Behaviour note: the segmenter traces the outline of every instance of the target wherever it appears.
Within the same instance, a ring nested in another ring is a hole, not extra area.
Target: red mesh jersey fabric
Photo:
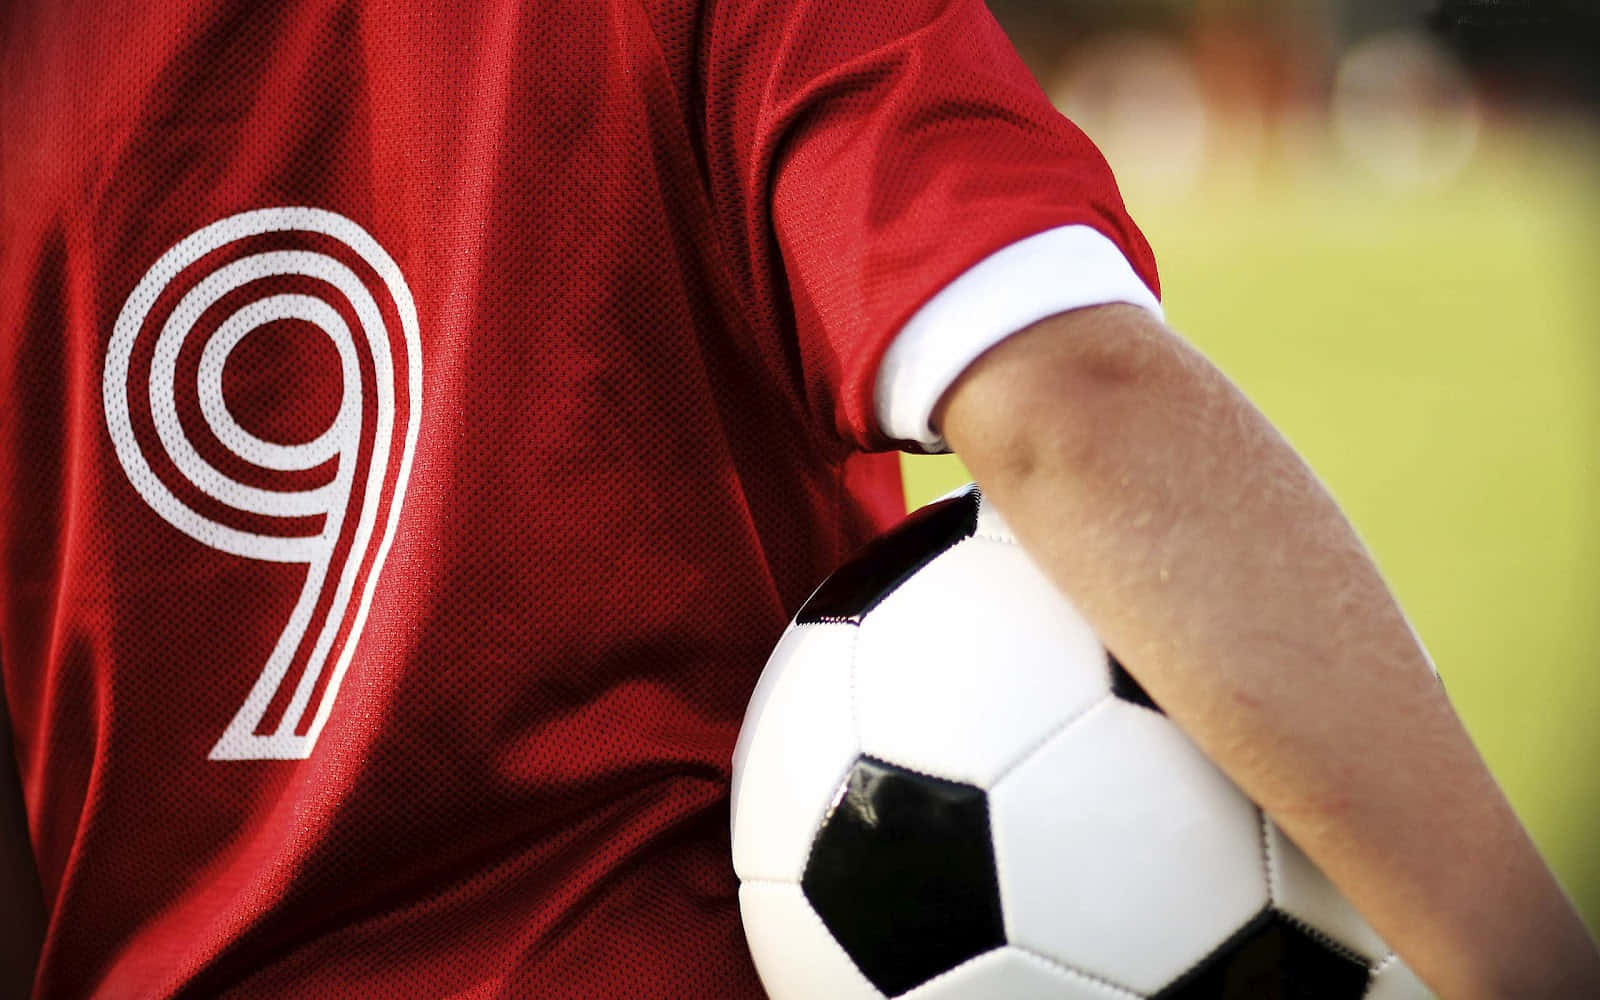
[[[897,465],[870,420],[873,366],[901,322],[948,280],[1001,245],[1053,225],[1087,222],[1118,242],[1153,286],[1153,264],[1098,155],[1044,100],[978,0],[618,0],[469,3],[27,1],[7,8],[0,78],[0,652],[35,853],[51,917],[35,993],[40,997],[756,997],[726,845],[728,761],[749,690],[785,620],[827,571],[901,510]]]

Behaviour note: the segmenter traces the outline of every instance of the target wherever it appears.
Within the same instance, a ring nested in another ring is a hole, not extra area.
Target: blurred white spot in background
[[[1123,36],[1107,40],[1075,58],[1049,89],[1057,107],[1091,137],[1113,165],[1120,183],[1146,192],[1177,196],[1192,191],[1205,167],[1209,127],[1206,103],[1197,75],[1187,53],[1175,43],[1147,36]]]
[[[1349,158],[1384,181],[1400,189],[1415,189],[1443,184],[1458,174],[1469,162],[1478,144],[1481,121],[1479,102],[1468,77],[1449,54],[1421,34],[1402,32],[1375,36],[1350,48],[1339,61],[1332,94],[1332,119],[1339,146]]]

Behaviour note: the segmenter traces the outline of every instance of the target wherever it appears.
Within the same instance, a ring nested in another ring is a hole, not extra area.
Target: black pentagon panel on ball
[[[1361,1000],[1370,982],[1371,968],[1357,956],[1322,940],[1279,912],[1267,908],[1178,981],[1157,994],[1152,1000]]]
[[[980,954],[1002,945],[1005,939],[985,792],[974,786],[936,778],[865,756],[858,758],[844,782],[842,794],[817,835],[801,879],[802,890],[821,920],[868,980],[885,996],[896,997]]]
[[[852,559],[833,572],[810,596],[796,615],[798,623],[856,622],[926,564],[958,542],[975,534],[980,498],[976,488],[921,508],[866,544]]]
[[[1124,701],[1139,705],[1162,714],[1165,714],[1139,683],[1114,656],[1107,650],[1107,656],[1111,679],[1111,689],[1113,694]]]

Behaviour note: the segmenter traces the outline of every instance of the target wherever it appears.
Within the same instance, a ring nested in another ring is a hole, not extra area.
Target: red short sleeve
[[[881,353],[917,308],[970,266],[1023,237],[1065,224],[1091,225],[1118,245],[1153,292],[1158,286],[1150,248],[1127,214],[1110,170],[1092,142],[1055,110],[980,0],[725,0],[712,6],[702,51],[708,165],[714,204],[738,281],[747,289],[753,312],[791,334],[815,419],[849,443],[874,450],[891,446],[873,417],[872,382]]]

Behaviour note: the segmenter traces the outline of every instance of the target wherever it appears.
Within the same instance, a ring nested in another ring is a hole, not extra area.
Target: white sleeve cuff
[[[931,414],[944,393],[979,355],[1009,336],[1046,317],[1077,308],[1114,303],[1134,304],[1163,317],[1161,305],[1113,241],[1089,226],[1069,224],[1018,241],[985,258],[942,289],[913,315],[889,346],[877,372],[874,393],[875,414],[881,430],[890,438],[919,443],[926,452],[948,452],[948,446],[930,425]]]

